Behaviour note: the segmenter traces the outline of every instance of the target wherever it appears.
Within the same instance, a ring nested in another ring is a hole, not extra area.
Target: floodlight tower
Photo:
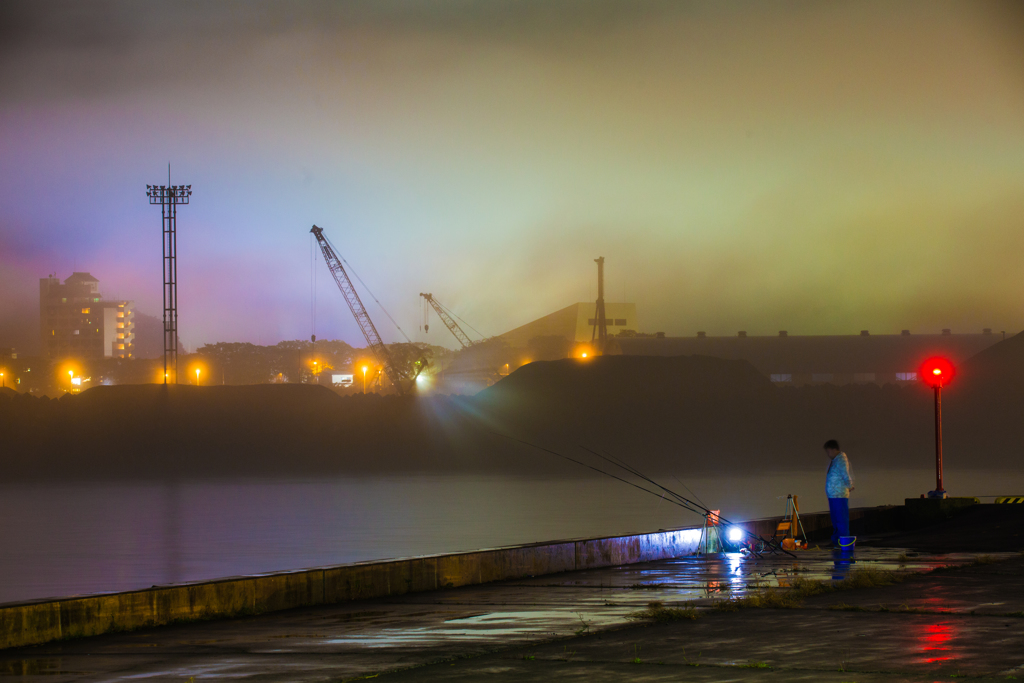
[[[177,321],[177,274],[176,251],[176,207],[180,204],[188,204],[192,193],[191,185],[170,185],[170,170],[168,167],[168,185],[147,185],[147,196],[151,205],[160,204],[162,209],[163,285],[163,313],[164,385],[168,384],[169,377],[173,376],[173,382],[177,384],[177,350],[178,344]]]

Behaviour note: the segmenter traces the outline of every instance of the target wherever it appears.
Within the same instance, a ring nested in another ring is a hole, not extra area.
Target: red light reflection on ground
[[[925,663],[938,663],[948,661],[954,658],[951,653],[951,642],[956,635],[953,629],[953,625],[947,622],[926,625],[919,637],[922,645],[922,658]]]

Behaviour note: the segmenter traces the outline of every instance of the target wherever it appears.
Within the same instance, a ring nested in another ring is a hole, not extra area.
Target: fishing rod
[[[548,448],[505,434],[492,430],[494,434],[536,449],[577,464],[593,471],[603,474],[640,490],[644,491],[692,512],[706,518],[711,514],[711,510],[705,506],[694,502],[665,487],[623,462],[621,464],[584,446],[579,447],[627,471],[661,489],[672,496],[675,500],[666,498],[656,492],[591,465]],[[796,558],[796,556],[778,545],[742,527],[733,525],[730,521],[717,515],[718,519],[728,525],[739,529],[748,536],[759,541],[769,548],[774,552],[779,551]]]
[[[555,451],[536,444],[531,443],[513,436],[492,431],[492,433],[522,444],[534,448],[577,464],[617,480],[638,489],[656,496],[660,495],[649,489],[588,464],[584,462]],[[701,512],[680,501],[669,499],[659,496],[667,502],[674,504],[697,514],[702,514]]]
[[[701,503],[695,502],[663,486],[620,458],[610,454],[606,456],[585,446],[579,446],[584,450],[603,459],[608,462],[625,470],[659,488],[692,507],[684,506],[693,511],[694,506],[703,512],[704,516],[712,514],[711,509]],[[759,535],[733,523],[719,514],[718,519],[726,525],[739,529],[751,538],[761,541],[774,552],[777,550],[785,553],[795,558],[796,556],[775,543],[768,541]]]

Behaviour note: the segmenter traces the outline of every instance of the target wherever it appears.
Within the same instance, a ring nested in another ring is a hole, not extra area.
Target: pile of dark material
[[[932,462],[932,397],[928,388],[866,385],[778,388],[744,362],[704,357],[606,356],[585,361],[565,360],[532,363],[474,397],[340,397],[323,388],[305,385],[270,385],[207,387],[141,385],[101,387],[57,400],[0,394],[0,463],[7,477],[164,476],[411,472],[494,472],[527,474],[568,473],[572,467],[497,435],[508,434],[568,451],[580,445],[621,455],[645,472],[745,472],[820,468],[820,443],[836,437],[856,456],[857,467],[928,468]],[[963,365],[955,383],[944,392],[946,449],[971,459],[960,467],[1016,467],[1024,436],[1024,337],[1018,336],[995,345]]]

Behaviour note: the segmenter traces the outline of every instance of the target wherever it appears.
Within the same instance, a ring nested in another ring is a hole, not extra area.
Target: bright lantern
[[[919,376],[924,383],[933,388],[938,387],[947,386],[955,375],[955,370],[953,365],[948,359],[940,357],[933,357],[926,360],[922,365],[919,372]]]

